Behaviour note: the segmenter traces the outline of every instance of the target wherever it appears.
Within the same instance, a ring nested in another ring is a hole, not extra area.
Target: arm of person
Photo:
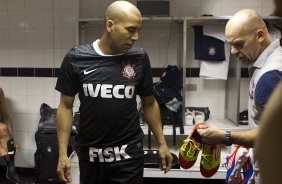
[[[59,153],[59,158],[58,162],[57,171],[59,177],[61,181],[68,183],[70,183],[72,179],[71,178],[71,166],[70,161],[67,155],[67,149],[70,135],[71,131],[72,125],[73,110],[72,109],[75,96],[67,96],[61,93],[60,102],[60,103],[57,110],[56,122],[58,139]]]
[[[11,118],[8,112],[8,110],[5,100],[5,96],[3,91],[0,87],[0,113],[2,117],[4,122],[2,123],[5,123],[8,127],[9,132],[11,135],[12,137],[13,133],[13,127]]]
[[[140,97],[142,102],[143,110],[144,114],[144,118],[148,124],[154,135],[159,145],[159,152],[161,160],[161,169],[166,173],[169,171],[172,165],[172,156],[169,150],[165,139],[163,134],[161,121],[160,116],[160,112],[158,104],[153,95],[152,96],[148,96]]]
[[[223,143],[226,131],[221,129],[215,125],[211,123],[207,123],[209,124],[201,125],[199,126],[199,130],[198,128],[197,131],[200,135],[202,139],[202,141],[208,144],[221,144]],[[231,134],[231,143],[247,147],[254,147],[255,141],[258,134],[258,128],[253,128],[255,129],[252,129],[244,131],[232,131]]]
[[[281,153],[282,149],[281,143],[282,137],[281,131],[282,127],[282,116],[281,118],[282,110],[282,81],[280,83],[271,96],[265,107],[260,120],[260,129],[258,133],[257,140],[255,144],[256,151],[256,155],[260,166],[263,183],[281,183],[281,170],[279,166],[282,164],[282,157],[274,155]],[[275,164],[268,159],[275,157]]]
[[[5,101],[5,96],[4,92],[0,87],[0,113],[3,119],[3,123],[8,126],[8,132],[10,137],[13,137],[13,126],[11,117],[8,111],[8,108]],[[18,143],[17,145],[15,138],[14,141],[14,146],[16,150],[16,152],[17,152],[19,148]]]

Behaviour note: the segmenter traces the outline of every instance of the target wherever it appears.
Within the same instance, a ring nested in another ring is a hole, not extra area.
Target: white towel
[[[224,31],[225,29],[225,25],[204,25],[203,28],[203,34],[205,35],[214,37],[219,39],[225,42],[225,40],[226,40]]]

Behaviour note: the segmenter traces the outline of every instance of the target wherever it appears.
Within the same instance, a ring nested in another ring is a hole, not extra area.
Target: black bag
[[[38,132],[43,133],[49,134],[52,133],[57,133],[56,124],[56,116],[57,110],[56,108],[52,108],[48,105],[44,103],[42,103],[40,109],[40,115],[41,115],[38,126]],[[73,125],[71,133],[72,137],[74,135],[77,135],[79,128],[80,117],[80,113],[79,112],[75,112],[74,114]]]
[[[162,105],[159,106],[160,111],[161,121],[162,121],[162,125],[173,125],[173,124],[177,125],[177,122],[175,120],[175,112],[171,111],[166,107]]]
[[[41,115],[38,127],[38,131],[41,133],[55,133],[57,132],[56,127],[56,115],[57,109],[52,108],[46,104],[44,103],[43,102],[40,108],[40,115]]]
[[[35,180],[37,184],[53,183],[57,184],[61,184],[61,183],[56,172],[57,168],[59,152],[58,151],[58,145],[56,125],[56,115],[57,109],[54,109],[47,105],[48,104],[43,103],[40,108],[40,114],[41,116],[38,127],[38,130],[35,135],[35,140],[37,149],[34,155],[35,167]],[[74,136],[70,136],[70,143],[72,143],[68,145],[68,157],[73,150],[74,144]]]
[[[156,99],[160,108],[161,122],[162,120],[163,125],[172,125],[173,129],[173,144],[176,145],[176,127],[179,127],[180,131],[180,134],[184,134],[184,129],[182,119],[182,106],[180,105],[176,112],[173,111],[167,108],[166,105],[168,103],[175,98],[179,101],[182,101],[181,88],[182,90],[182,77],[181,72],[176,65],[174,66],[168,65],[165,71],[162,75],[160,79],[160,82],[154,84],[153,88],[153,92]]]
[[[38,132],[36,132],[35,136],[36,146],[37,144],[37,149],[34,155],[35,163],[35,177],[36,183],[42,184],[46,183],[61,183],[56,172],[57,168],[58,158],[58,147],[57,134],[46,134]]]

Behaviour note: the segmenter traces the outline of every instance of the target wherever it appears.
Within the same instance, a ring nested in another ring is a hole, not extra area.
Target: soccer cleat
[[[206,144],[203,144],[202,150],[202,154],[200,164],[200,171],[203,177],[210,177],[214,175],[217,171],[220,165],[221,156],[220,158],[221,152],[221,146],[218,144],[214,144],[210,145]]]
[[[201,148],[201,144],[197,142],[192,139],[187,138],[184,142],[181,148],[180,147],[179,160],[180,166],[185,169],[188,169],[192,167],[196,161]]]
[[[205,123],[198,123],[193,129],[191,133],[188,137],[188,138],[184,140],[183,144],[180,149],[179,154],[179,163],[182,168],[187,169],[191,168],[194,164],[196,162],[197,158],[202,146],[202,143],[201,138],[197,131],[197,130],[199,126],[200,125]]]
[[[248,155],[248,150],[245,148],[240,146],[235,149],[235,150],[229,157],[227,167],[226,183],[229,184],[244,184],[245,182],[244,183],[245,178],[243,178],[241,171],[248,159],[247,153]]]

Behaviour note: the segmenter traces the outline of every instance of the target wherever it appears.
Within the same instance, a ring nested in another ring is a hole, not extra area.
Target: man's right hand
[[[66,156],[68,155],[60,155],[59,157],[57,169],[57,173],[59,177],[59,179],[63,182],[67,183],[71,183],[72,182],[71,173],[71,164],[70,159]]]
[[[201,138],[202,141],[207,144],[221,144],[223,141],[225,133],[226,132],[215,125],[211,123],[209,124],[199,125],[199,129],[198,127],[197,132],[200,134]]]

